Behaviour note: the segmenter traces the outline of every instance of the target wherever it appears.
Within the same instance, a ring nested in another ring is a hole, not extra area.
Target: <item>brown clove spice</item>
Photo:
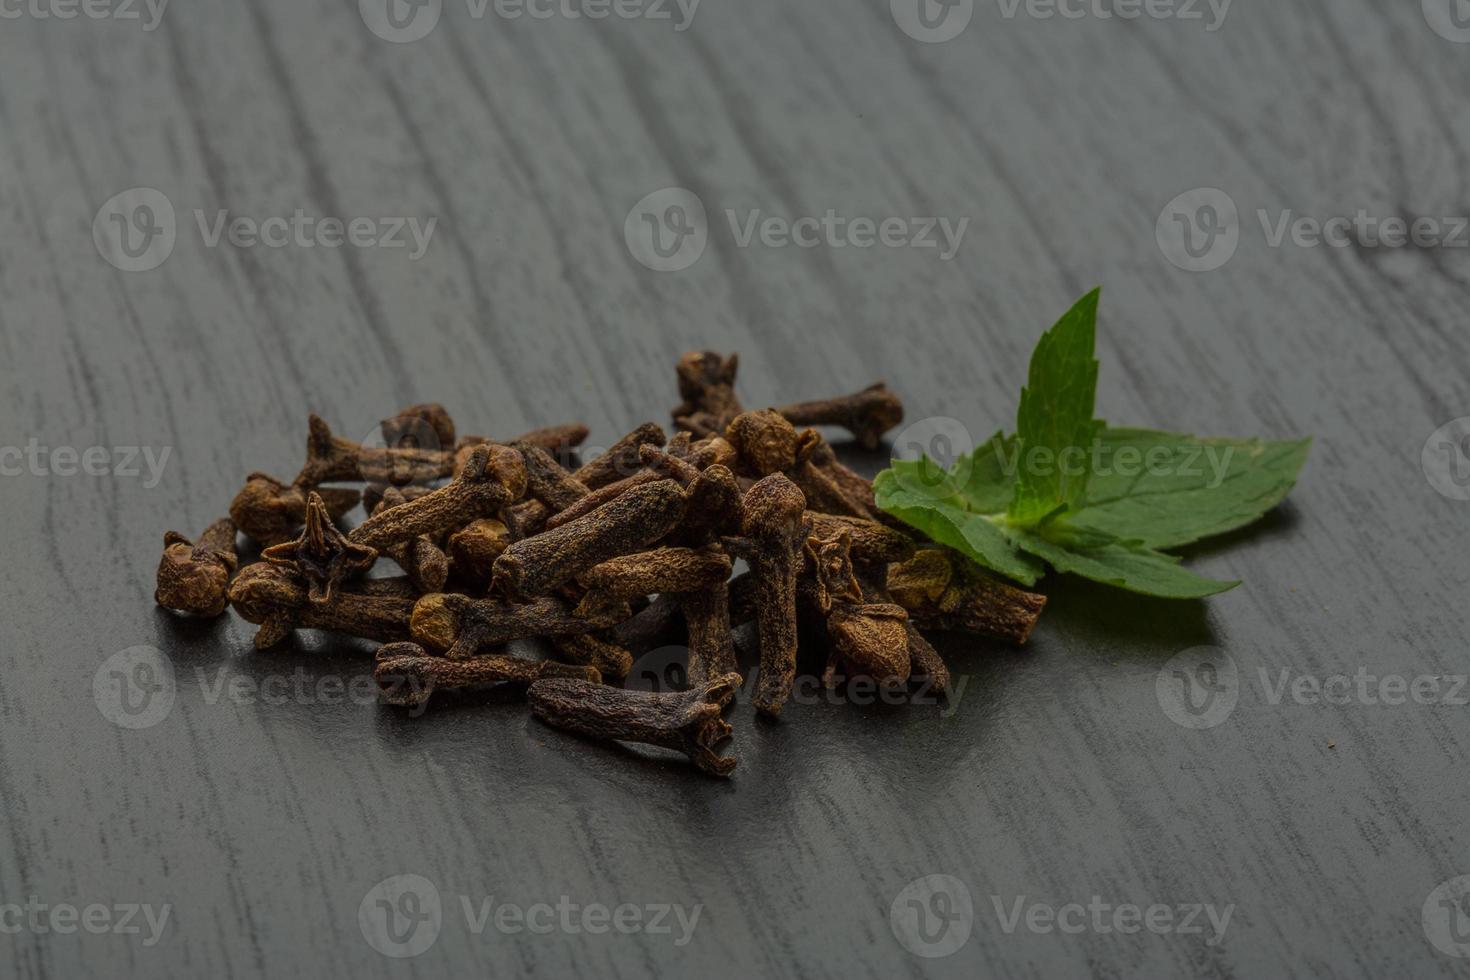
[[[510,603],[495,599],[475,599],[455,593],[437,593],[420,597],[411,609],[411,630],[413,639],[427,648],[455,660],[467,659],[484,650],[501,646],[513,640],[534,637],[561,637],[591,632],[612,625],[606,621],[586,619],[572,615],[565,600],[554,597],[543,597],[527,603]]]
[[[896,604],[866,602],[853,568],[850,533],[843,529],[830,539],[808,538],[805,549],[807,571],[813,577],[816,604],[824,615],[833,654],[823,679],[830,686],[834,679],[836,663],[839,658],[848,665],[848,673],[870,676],[881,685],[892,687],[904,684],[910,675],[910,659],[905,628],[907,613]]]
[[[163,607],[208,618],[218,617],[226,609],[228,581],[238,568],[235,544],[236,528],[230,518],[223,518],[210,525],[194,543],[175,530],[164,535],[164,549],[156,575],[155,603]]]
[[[511,543],[510,532],[502,521],[492,518],[481,518],[470,523],[449,535],[447,542],[447,553],[451,561],[451,574],[460,581],[482,590],[489,585],[493,571],[493,564]]]
[[[374,515],[352,531],[348,537],[355,543],[379,549],[426,534],[436,534],[460,527],[480,517],[491,516],[524,493],[526,485],[526,471],[520,454],[513,449],[495,443],[473,447],[462,471],[448,484],[417,499]]]
[[[733,699],[741,679],[738,674],[728,674],[682,692],[668,693],[633,692],[578,680],[558,679],[539,680],[531,685],[528,694],[533,713],[548,724],[593,738],[644,743],[682,752],[702,771],[727,777],[737,765],[736,758],[718,756],[712,748],[730,736],[732,728],[721,716],[722,709]]]
[[[424,403],[409,406],[400,410],[393,416],[380,422],[380,430],[387,448],[399,448],[449,450],[456,446],[456,428],[453,418],[444,406],[437,403]]]
[[[451,475],[454,457],[448,449],[372,447],[335,436],[325,421],[315,414],[310,414],[307,448],[307,460],[294,482],[297,486],[314,487],[327,482],[350,481],[369,481],[400,485],[426,482]]]
[[[440,591],[446,583],[449,571],[449,561],[446,555],[428,535],[421,535],[406,541],[401,541],[385,546],[384,553],[396,562],[419,591],[427,593]],[[406,499],[398,488],[389,487],[375,514],[407,503]]]
[[[586,591],[575,613],[586,618],[611,618],[621,622],[631,617],[630,600],[652,594],[679,593],[702,591],[728,580],[732,566],[729,556],[717,548],[699,550],[676,547],[664,548],[622,556],[600,563],[581,575],[579,581]]]
[[[290,540],[305,522],[307,495],[311,488],[287,484],[263,473],[256,472],[248,475],[244,486],[235,497],[229,508],[230,517],[240,531],[264,547]],[[316,489],[326,506],[329,518],[335,522],[359,504],[360,496],[358,490],[346,488],[322,487]]]
[[[298,538],[264,549],[261,556],[266,562],[296,572],[308,583],[310,602],[318,605],[330,602],[343,582],[362,576],[373,566],[378,556],[377,549],[356,543],[338,529],[332,521],[322,498],[316,491],[309,491],[304,527]]]
[[[620,679],[626,678],[632,668],[633,660],[631,652],[613,642],[601,639],[593,634],[577,634],[552,638],[552,644],[560,658],[573,664],[590,666],[609,678]]]
[[[853,394],[835,398],[794,403],[775,409],[795,426],[825,425],[846,428],[864,449],[872,451],[880,447],[883,434],[900,424],[904,416],[902,401],[881,381]]]
[[[726,580],[722,579],[704,590],[687,592],[679,596],[688,630],[688,650],[687,673],[691,684],[702,684],[724,675],[739,675],[730,621],[728,586]]]
[[[757,710],[769,715],[778,715],[789,695],[795,677],[797,642],[796,580],[803,563],[802,548],[811,528],[806,516],[806,501],[800,490],[782,474],[772,474],[755,483],[744,495],[742,537],[725,539],[727,550],[750,563],[755,588],[755,599],[760,642],[760,666],[758,688],[753,703]]]
[[[244,568],[231,584],[228,593],[230,602],[246,621],[260,626],[253,640],[257,650],[274,646],[295,629],[319,629],[385,642],[410,639],[409,624],[417,593],[410,585],[405,595],[397,585],[391,590],[385,586],[361,590],[337,589],[329,601],[318,603],[309,601],[306,581],[290,570],[264,561]]]
[[[434,692],[449,690],[459,691],[503,684],[528,685],[543,678],[569,678],[600,685],[602,679],[595,667],[573,666],[551,661],[537,661],[506,655],[492,655],[456,660],[429,655],[422,646],[412,642],[398,642],[384,645],[376,654],[374,676],[384,703],[400,706],[417,707],[427,703]]]
[[[920,628],[975,633],[1021,644],[1026,642],[1046,603],[1046,597],[1005,584],[982,573],[947,549],[928,548],[920,550],[910,560],[890,567],[886,583],[896,602],[907,610]]]
[[[494,583],[513,596],[544,595],[603,561],[646,548],[673,529],[685,515],[686,495],[673,480],[662,480],[627,492],[594,511],[568,523],[510,545],[494,564]]]
[[[677,386],[683,401],[672,411],[676,427],[698,436],[722,435],[732,419],[743,411],[734,389],[735,378],[738,370],[738,355],[732,354],[726,357],[712,351],[698,351],[685,353],[676,365]]]

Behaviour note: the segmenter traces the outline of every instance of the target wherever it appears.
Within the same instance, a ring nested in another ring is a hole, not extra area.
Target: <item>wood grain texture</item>
[[[1261,673],[1448,675],[1465,673],[1466,507],[1433,491],[1418,464],[1428,434],[1469,409],[1465,249],[1269,248],[1254,215],[1466,215],[1468,47],[1436,36],[1415,3],[1238,3],[1217,32],[1196,21],[1008,18],[988,1],[953,41],[923,45],[902,33],[882,0],[704,0],[687,31],[657,20],[474,17],[454,0],[428,38],[396,45],[371,34],[351,0],[202,0],[168,6],[155,31],[135,21],[19,17],[0,20],[0,443],[169,449],[162,477],[0,477],[6,561],[0,568],[0,902],[171,904],[164,937],[0,933],[0,972],[16,976],[762,975],[841,976],[1453,976],[1466,969],[1426,940],[1420,909],[1438,883],[1470,871],[1464,707],[1271,704]],[[153,573],[165,529],[194,534],[222,513],[247,471],[295,472],[311,409],[351,436],[413,400],[442,400],[466,430],[496,435],[582,418],[596,447],[674,405],[673,359],[692,346],[741,351],[743,400],[761,406],[888,381],[916,418],[954,417],[979,438],[1010,422],[1030,344],[1076,297],[1102,283],[1100,412],[1111,421],[1222,434],[1317,437],[1302,485],[1260,529],[1193,552],[1195,569],[1246,584],[1207,603],[1151,603],[1053,577],[1047,614],[1024,652],[950,640],[941,646],[964,693],[948,707],[792,705],[774,725],[735,708],[737,772],[729,783],[546,729],[513,702],[438,702],[423,719],[318,691],[318,681],[367,676],[371,648],[310,637],[258,655],[242,622],[183,623],[152,606]],[[929,249],[738,246],[724,213],[970,218],[952,261]],[[194,213],[437,218],[429,249],[205,247]],[[692,936],[472,933],[459,898],[471,901],[703,905]],[[1043,901],[1235,905],[1223,943],[1196,936],[1005,932],[994,908]],[[1243,214],[1239,251],[1222,269],[1188,274],[1163,260],[1153,230],[1166,201],[1196,186],[1224,189]],[[711,218],[709,247],[689,269],[656,273],[636,263],[622,240],[628,209],[650,192],[677,185],[697,193]],[[438,942],[410,961],[380,956],[359,931],[358,908],[375,882],[412,872],[436,883],[446,911]],[[120,272],[98,256],[91,224],[104,200],[138,185],[158,189],[177,210],[177,245],[157,270]],[[1154,681],[1170,656],[1200,644],[1227,650],[1242,679],[1237,707],[1217,728],[1184,730],[1161,711]],[[974,933],[952,956],[922,960],[895,939],[889,909],[907,883],[930,873],[958,877],[974,899]],[[111,655],[142,644],[171,658],[178,692],[167,718],[140,731],[116,727],[96,707],[93,676]],[[270,699],[230,696],[235,680],[270,683]]]

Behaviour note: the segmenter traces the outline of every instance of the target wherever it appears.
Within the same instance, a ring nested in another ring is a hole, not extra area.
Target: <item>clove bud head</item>
[[[239,530],[263,546],[270,546],[290,539],[305,522],[307,499],[306,494],[301,488],[284,483],[266,474],[252,472],[230,505],[230,516]],[[359,503],[360,495],[356,489],[324,487],[318,489],[332,521],[339,519]]]
[[[736,450],[740,475],[752,478],[758,478],[792,469],[796,465],[800,445],[797,430],[788,420],[772,409],[744,412],[731,420],[724,437]]]
[[[239,565],[232,547],[213,547],[209,541],[217,527],[233,541],[234,525],[226,519],[207,531],[198,546],[176,531],[166,532],[164,539],[165,546],[158,568],[155,601],[159,606],[208,618],[218,617],[226,609],[229,580]]]

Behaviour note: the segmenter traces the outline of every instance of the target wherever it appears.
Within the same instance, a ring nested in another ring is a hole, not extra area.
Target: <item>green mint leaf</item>
[[[874,481],[878,507],[988,568],[1031,586],[1047,567],[1147,595],[1192,599],[1224,591],[1240,583],[1203,578],[1180,566],[1177,558],[1160,552],[1249,525],[1282,501],[1295,483],[1309,451],[1310,439],[1269,443],[1255,439],[1220,439],[1133,428],[1108,428],[1091,417],[1098,369],[1093,355],[1097,291],[1085,297],[1039,341],[1022,396],[1017,436],[998,433],[947,469],[928,458],[897,460]]]
[[[894,469],[880,473],[874,483],[875,496],[883,510],[921,531],[935,541],[952,547],[984,566],[1026,585],[1033,585],[1045,571],[1045,566],[1033,556],[1019,549],[1005,525],[989,515],[970,510],[961,497],[936,498],[922,491],[916,492],[905,487],[905,481]]]
[[[1100,432],[1092,462],[1093,471],[1083,505],[1063,518],[1071,526],[1105,532],[1116,538],[1134,540],[1151,549],[1174,548],[1251,524],[1282,501],[1293,486],[1306,459],[1311,439],[1267,443],[1256,439],[1203,439],[1188,435],[1131,428],[1108,429]]]
[[[1092,539],[1084,545],[1074,543],[1070,546],[1050,540],[1042,534],[1032,530],[1016,529],[1013,535],[1018,547],[1046,561],[1059,571],[1073,573],[1098,582],[1148,596],[1176,599],[1196,599],[1220,593],[1239,585],[1240,581],[1218,581],[1199,576],[1180,565],[1179,558],[1149,549],[1133,541]]]
[[[1064,507],[1074,506],[1085,494],[1088,477],[1084,454],[1101,424],[1093,419],[1098,363],[1094,358],[1096,317],[1100,290],[1094,289],[1075,304],[1039,341],[1031,357],[1027,385],[1022,389],[1017,417],[1017,434],[1023,459],[1040,464],[1022,466],[1008,512],[1010,524],[1032,528]]]

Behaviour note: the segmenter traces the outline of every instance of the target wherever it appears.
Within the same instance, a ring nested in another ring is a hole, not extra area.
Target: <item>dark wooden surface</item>
[[[1420,910],[1437,884],[1470,871],[1464,706],[1271,703],[1261,674],[1464,674],[1467,506],[1432,490],[1418,463],[1430,432],[1469,410],[1464,249],[1269,248],[1254,214],[1465,215],[1470,49],[1432,32],[1417,2],[1239,2],[1213,33],[1198,21],[1009,18],[985,1],[956,39],[928,45],[904,35],[883,0],[704,2],[684,32],[667,21],[473,18],[455,1],[426,39],[395,45],[371,34],[353,2],[213,1],[170,5],[155,31],[126,20],[0,19],[0,394],[7,445],[169,448],[162,479],[24,474],[0,479],[5,561],[0,573],[0,902],[172,905],[164,936],[0,934],[0,972],[21,976],[738,975],[869,976],[1452,976],[1467,968],[1430,944]],[[183,623],[151,604],[162,532],[194,533],[222,512],[247,471],[295,472],[309,409],[355,436],[400,405],[432,397],[451,407],[464,430],[504,436],[534,425],[585,418],[598,445],[673,405],[672,360],[688,347],[739,350],[748,405],[843,391],[883,378],[906,398],[910,419],[954,417],[981,438],[1012,420],[1019,380],[1035,336],[1091,285],[1103,284],[1101,413],[1119,423],[1318,440],[1291,501],[1255,531],[1196,551],[1194,568],[1246,584],[1207,603],[1165,604],[1052,578],[1048,614],[1024,651],[954,640],[943,648],[966,689],[949,707],[795,705],[774,725],[735,709],[737,773],[728,783],[547,730],[516,703],[445,701],[417,720],[371,704],[216,696],[218,682],[362,677],[372,650],[311,636],[262,656],[239,619]],[[193,213],[438,218],[426,255],[411,262],[403,249],[203,246]],[[736,246],[723,213],[970,218],[951,262],[929,249]],[[666,935],[472,934],[459,901],[703,905],[691,942]],[[1005,933],[994,908],[1025,902],[1234,905],[1226,936]],[[1239,251],[1219,270],[1191,274],[1164,261],[1154,223],[1171,197],[1198,186],[1226,190],[1243,214]],[[642,196],[675,185],[699,194],[713,225],[704,256],[682,272],[645,270],[624,245],[624,219]],[[177,245],[158,269],[122,272],[100,258],[91,225],[104,200],[139,185],[164,193],[178,213]],[[416,959],[387,959],[364,940],[357,913],[371,886],[399,873],[433,881],[446,907],[438,942]],[[1218,727],[1186,730],[1161,710],[1155,679],[1170,657],[1199,644],[1223,648],[1239,670],[1239,704]],[[889,912],[906,884],[937,873],[963,881],[974,902],[973,933],[952,956],[917,958],[896,939]],[[175,704],[157,725],[128,731],[99,712],[93,676],[114,653],[139,645],[159,649],[175,667]]]

